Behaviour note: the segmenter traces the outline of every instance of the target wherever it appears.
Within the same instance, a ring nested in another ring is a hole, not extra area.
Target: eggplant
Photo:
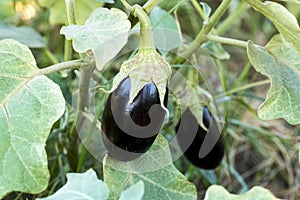
[[[130,78],[126,77],[119,85],[109,96],[104,109],[102,119],[102,138],[105,146],[108,152],[108,155],[117,160],[127,162],[136,159],[148,150],[154,142],[159,131],[163,123],[165,115],[165,111],[160,104],[159,94],[155,84],[152,82],[147,83],[139,92],[131,104],[129,103],[130,91],[131,89]],[[164,100],[164,104],[167,105],[168,91],[167,90]]]
[[[221,162],[223,158],[224,154],[224,146],[220,130],[215,119],[211,114],[206,105],[203,110],[203,117],[202,121],[207,130],[205,130],[199,125],[197,120],[189,108],[182,114],[181,118],[176,127],[177,135],[177,140],[180,148],[184,153],[185,157],[194,165],[200,168],[209,170],[217,167]]]

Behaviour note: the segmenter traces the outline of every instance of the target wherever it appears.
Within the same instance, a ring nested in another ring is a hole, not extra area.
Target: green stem
[[[206,38],[204,39],[209,40],[224,44],[230,45],[237,46],[245,48],[247,48],[247,42],[235,39],[228,38],[212,35],[204,35],[203,38]]]
[[[77,109],[77,114],[76,119],[75,121],[79,119],[81,116],[81,112],[84,112],[88,110],[90,102],[89,101],[89,91],[90,79],[93,72],[95,68],[90,66],[85,66],[87,67],[81,67],[80,70],[79,90],[79,95]]]
[[[71,69],[75,69],[88,64],[83,62],[80,60],[72,60],[74,61],[70,61],[64,62],[49,66],[49,67],[41,69],[38,71],[37,75],[45,75],[57,72],[62,70]]]
[[[78,153],[79,153],[78,148],[79,143],[78,136],[77,127],[80,127],[84,121],[85,117],[83,113],[89,110],[89,103],[90,105],[89,97],[89,93],[90,91],[89,86],[91,75],[95,68],[90,66],[80,67],[80,69],[79,90],[77,106],[75,119],[73,124],[71,130],[68,135],[69,137],[69,142],[67,148],[67,156],[70,167],[72,171],[76,171],[79,162]]]
[[[125,7],[128,11],[132,12],[133,10],[132,6],[129,4],[128,3],[126,0],[121,0],[121,2]]]
[[[195,8],[196,9],[203,20],[206,21],[207,19],[201,7],[197,1],[198,0],[191,0],[192,3]]]
[[[59,62],[49,49],[45,48],[44,47],[43,52],[48,59],[53,63],[51,64],[55,64],[59,63]]]
[[[96,115],[95,115],[89,130],[86,142],[86,145],[89,145],[91,141],[92,137],[94,133],[95,127],[96,129],[97,120],[99,117],[103,107],[107,99],[108,94],[105,94],[97,110]],[[77,166],[76,172],[80,172],[84,163],[87,153],[87,149],[83,144],[81,153],[80,155],[79,162]]]
[[[72,41],[70,40],[65,39],[64,50],[64,61],[68,61],[72,59]]]
[[[68,25],[75,24],[76,24],[76,19],[75,4],[74,0],[65,0],[67,15]]]
[[[154,46],[153,36],[151,28],[151,23],[146,12],[144,11],[142,7],[138,5],[134,5],[133,8],[133,15],[139,19],[140,23],[140,45],[139,52],[141,52],[147,50],[155,50],[155,44]]]
[[[67,15],[67,25],[69,25],[76,24],[76,15],[75,4],[74,0],[65,0]],[[66,39],[65,38],[64,51],[64,61],[67,61],[71,60],[72,56],[72,42]]]
[[[233,88],[235,88],[239,86],[240,84],[241,86],[242,81],[246,80],[246,79],[248,76],[249,71],[251,67],[251,63],[248,61],[250,60],[248,60],[243,69],[241,73],[239,73],[239,75],[238,79],[237,79],[232,87]]]
[[[226,92],[226,95],[230,95],[235,93],[238,92],[246,90],[250,88],[251,88],[267,84],[271,83],[270,82],[270,80],[268,79],[266,80],[256,82],[241,86],[242,87],[235,88]],[[223,93],[222,95],[218,95],[217,98],[218,98],[225,95]]]
[[[68,135],[67,148],[67,157],[68,161],[71,171],[73,171],[75,172],[78,165],[78,136],[76,128],[76,125],[74,121],[71,128],[69,133],[68,131]]]
[[[223,35],[227,30],[231,28],[235,21],[239,20],[244,13],[251,7],[242,1],[235,10],[235,11],[230,14],[216,29],[216,34],[219,35]]]
[[[146,13],[150,13],[156,6],[160,4],[163,0],[149,0],[144,4],[143,9],[144,9]]]
[[[88,111],[90,102],[89,99],[89,85],[91,76],[95,68],[91,62],[86,62],[90,64],[80,67],[79,91],[77,107],[75,119],[71,130],[69,134],[69,143],[67,147],[68,154],[67,155],[70,166],[73,171],[76,171],[78,164],[78,134],[76,128],[78,126],[80,126],[84,119],[83,112]],[[75,4],[74,0],[65,0],[67,12],[68,24],[76,24],[76,19]],[[86,61],[89,60],[87,54],[82,54],[81,52],[80,56],[82,61]],[[65,49],[68,53],[70,47],[72,46],[70,44],[66,43]],[[67,54],[64,58],[68,59],[72,56]]]
[[[231,0],[223,0],[219,7],[217,9],[214,13],[209,19],[207,23],[203,24],[202,28],[196,37],[196,38],[193,42],[185,51],[181,53],[181,57],[176,59],[175,64],[179,64],[184,63],[186,59],[190,57],[206,40],[203,36],[209,33],[219,20],[221,16],[222,16],[229,6],[229,5],[231,2]]]

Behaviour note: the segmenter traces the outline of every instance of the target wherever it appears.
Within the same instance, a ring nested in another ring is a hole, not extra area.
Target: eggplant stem
[[[155,45],[153,40],[153,36],[151,28],[151,23],[147,14],[143,9],[142,7],[138,5],[134,5],[133,8],[133,15],[139,19],[140,23],[140,45],[139,52],[142,52],[154,50],[155,52]]]

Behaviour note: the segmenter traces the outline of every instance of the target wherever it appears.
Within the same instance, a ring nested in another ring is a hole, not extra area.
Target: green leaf
[[[32,48],[45,48],[46,46],[46,42],[42,36],[37,32],[33,29],[28,27],[18,27],[6,24],[0,24],[0,40],[9,38],[12,39],[16,40]]]
[[[247,192],[243,194],[239,195],[234,194],[230,194],[223,186],[213,185],[211,186],[210,186],[206,192],[204,200],[221,200],[219,199],[226,200],[277,200],[277,198],[268,190],[262,187],[256,186],[251,189]]]
[[[167,140],[162,135],[158,135],[157,139],[150,149],[141,157],[130,162],[121,162],[108,157],[104,158],[104,179],[110,189],[110,199],[116,199],[120,196],[120,192],[123,188],[127,188],[140,181],[143,181],[145,185],[145,190],[143,199],[164,199],[179,200],[186,199],[184,200],[197,199],[197,193],[194,185],[186,180],[184,176],[178,171],[172,163],[172,159],[170,153]]]
[[[47,161],[47,156],[44,148],[47,137],[54,122],[58,120],[64,112],[65,108],[65,102],[59,86],[46,77],[40,75],[34,58],[28,47],[14,40],[8,39],[0,40],[0,147],[0,198],[10,191],[18,191],[30,193],[38,193],[46,189],[49,179],[49,175]]]
[[[211,12],[211,8],[208,4],[204,2],[200,2],[201,6],[202,6],[203,12],[207,20],[210,16]]]
[[[213,115],[217,114],[214,106],[212,102],[212,97],[210,93],[198,85],[193,83],[193,79],[191,78],[190,77],[187,81],[185,76],[184,76],[180,73],[174,73],[170,82],[169,87],[170,89],[177,98],[178,104],[181,105],[181,109],[182,113],[186,110],[189,109],[193,114],[196,118],[198,122],[198,124],[206,130],[206,128],[203,122],[203,108],[206,104]],[[191,71],[189,72],[195,73],[195,71]]]
[[[219,43],[214,42],[210,41],[207,42],[202,45],[203,49],[204,47],[208,52],[209,54],[216,58],[220,60],[225,60],[230,58],[230,54],[226,51],[224,50],[223,46]]]
[[[73,200],[77,199],[84,200],[106,200],[108,197],[109,193],[109,189],[105,183],[101,180],[98,179],[96,174],[94,170],[90,169],[84,173],[68,173],[67,176],[67,183],[54,194],[48,197],[44,198],[39,198],[36,200]]]
[[[119,200],[141,200],[143,196],[144,192],[144,183],[141,181],[138,182],[138,183],[134,185],[122,192],[120,197]]]
[[[79,53],[83,53],[92,50],[95,56],[96,61],[96,65],[99,70],[102,70],[106,63],[116,56],[117,54],[126,43],[128,38],[128,32],[130,28],[130,23],[127,19],[127,15],[122,11],[118,9],[113,8],[110,10],[106,8],[98,8],[93,12],[84,25],[76,25],[64,26],[61,30],[61,34],[65,35],[68,40],[73,39],[73,49]]]
[[[280,33],[294,45],[298,52],[299,54],[300,52],[300,30],[296,17],[288,11],[285,7],[280,4],[273,2],[268,1],[264,2],[262,2],[259,0],[243,0],[250,5],[255,9],[264,15],[273,23]]]
[[[42,7],[46,7],[50,9],[50,14],[49,21],[51,25],[61,24],[65,24],[67,20],[66,6],[64,0],[38,0],[38,2]],[[75,0],[76,7],[75,5],[76,12],[76,16],[77,24],[83,24],[87,18],[88,18],[95,8],[101,6],[101,3],[96,1],[97,0]]]
[[[156,28],[153,29],[153,35],[156,47],[162,50],[167,51],[171,50],[180,46],[180,39],[179,32],[175,18],[169,13],[159,7],[155,7],[152,11],[149,16],[151,23],[152,26]]]
[[[258,116],[262,119],[266,120],[278,118],[283,118],[292,124],[296,124],[300,123],[300,95],[299,91],[300,79],[300,56],[292,44],[287,42],[283,41],[280,35],[275,35],[265,48],[255,45],[251,42],[248,42],[247,50],[250,61],[254,68],[259,72],[267,76],[271,81],[271,85],[264,103],[259,107]]]

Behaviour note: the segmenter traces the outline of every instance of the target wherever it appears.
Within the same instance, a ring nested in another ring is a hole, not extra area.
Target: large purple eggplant
[[[129,101],[129,96],[131,88],[130,79],[129,77],[122,81],[116,89],[109,96],[102,117],[102,138],[108,152],[108,155],[120,161],[129,161],[137,158],[147,151],[153,143],[163,123],[165,115],[165,110],[161,107],[158,90],[153,82],[147,83],[139,92],[131,104]],[[166,92],[164,103],[166,105],[168,96]]]

